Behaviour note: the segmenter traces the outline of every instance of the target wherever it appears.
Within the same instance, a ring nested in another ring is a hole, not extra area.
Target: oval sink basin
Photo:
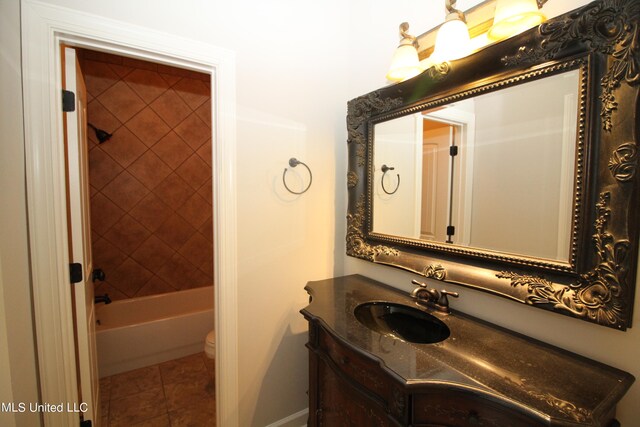
[[[408,342],[425,344],[441,342],[450,336],[450,330],[443,322],[434,316],[412,307],[400,304],[381,302],[371,302],[359,305],[355,308],[354,313],[358,321],[370,329],[384,335],[392,335]]]

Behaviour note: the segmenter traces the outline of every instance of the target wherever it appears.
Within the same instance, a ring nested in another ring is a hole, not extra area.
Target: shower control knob
[[[92,273],[92,280],[93,282],[100,281],[104,281],[106,277],[106,276],[103,270],[98,268],[96,269],[94,269]]]

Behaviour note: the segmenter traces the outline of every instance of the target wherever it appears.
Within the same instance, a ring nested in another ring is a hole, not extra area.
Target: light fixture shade
[[[405,37],[401,41],[393,56],[390,68],[386,76],[388,80],[396,82],[402,81],[420,74],[423,70],[420,65],[417,51],[411,39]]]
[[[447,16],[446,20],[442,25],[438,31],[435,44],[434,51],[431,58],[434,63],[440,63],[446,61],[458,59],[471,54],[471,46],[468,28],[466,24],[457,13],[452,13]]]
[[[545,16],[538,8],[536,0],[497,0],[493,26],[489,30],[487,34],[489,39],[493,41],[498,41],[515,35],[540,24],[546,20]]]

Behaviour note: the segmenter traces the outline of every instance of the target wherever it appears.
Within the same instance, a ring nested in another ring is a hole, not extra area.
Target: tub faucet
[[[108,295],[109,294],[106,294],[102,295],[96,295],[94,301],[95,304],[102,303],[106,304],[110,304],[112,301]]]

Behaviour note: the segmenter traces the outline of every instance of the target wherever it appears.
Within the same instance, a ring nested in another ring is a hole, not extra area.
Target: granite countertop
[[[408,384],[421,384],[469,390],[488,397],[534,417],[566,425],[576,424],[593,425],[617,403],[634,381],[634,377],[625,372],[524,336],[453,310],[451,314],[443,314],[419,305],[406,293],[360,275],[353,275],[320,281],[309,282],[305,288],[312,298],[311,304],[301,311],[308,320],[319,321],[336,336],[371,355],[375,359],[379,359],[381,366]],[[372,301],[394,302],[419,308],[439,318],[449,327],[451,334],[446,340],[433,344],[418,344],[406,342],[395,337],[382,335],[367,328],[355,318],[354,309],[360,304]]]

